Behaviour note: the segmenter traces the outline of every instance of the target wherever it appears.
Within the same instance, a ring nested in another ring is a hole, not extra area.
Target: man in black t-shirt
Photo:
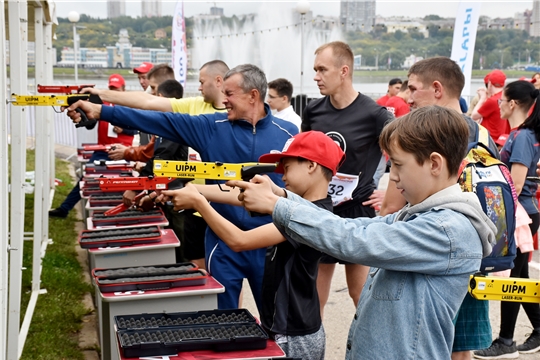
[[[349,46],[342,42],[337,41],[323,45],[316,50],[314,68],[316,72],[314,79],[321,93],[325,97],[310,102],[304,110],[301,131],[317,130],[325,133],[338,143],[346,155],[346,160],[330,184],[328,193],[332,196],[335,214],[345,218],[374,217],[376,212],[369,206],[362,205],[375,190],[373,177],[382,155],[378,142],[383,127],[393,116],[384,108],[375,103],[372,99],[355,91],[352,84],[353,54]],[[326,255],[321,261],[317,283],[322,313],[329,296],[331,282],[336,262],[344,262],[349,293],[356,307],[358,302],[369,268],[358,264],[347,263]]]

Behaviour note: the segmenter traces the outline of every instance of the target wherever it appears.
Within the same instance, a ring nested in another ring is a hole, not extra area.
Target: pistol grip
[[[85,126],[83,127],[95,126],[96,120],[89,120],[85,113],[79,108],[78,108],[74,110],[81,115],[81,121],[75,125],[78,128]]]

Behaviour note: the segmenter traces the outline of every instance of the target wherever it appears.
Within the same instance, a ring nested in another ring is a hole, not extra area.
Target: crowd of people
[[[220,309],[236,308],[240,305],[243,278],[248,280],[265,329],[290,358],[325,359],[324,308],[330,297],[330,287],[336,264],[344,264],[349,295],[356,308],[346,343],[346,359],[415,358],[438,359],[486,359],[515,358],[521,353],[540,352],[540,305],[522,304],[532,324],[532,335],[517,347],[512,337],[520,304],[501,302],[501,333],[493,342],[487,301],[474,300],[467,292],[469,276],[479,270],[482,258],[490,254],[497,230],[473,193],[463,193],[457,183],[461,164],[470,144],[488,129],[484,143],[511,171],[520,204],[530,217],[530,236],[535,234],[540,222],[536,196],[537,185],[526,178],[535,174],[540,155],[540,109],[534,106],[540,94],[533,79],[507,83],[505,74],[498,69],[489,73],[475,103],[464,109],[461,95],[465,79],[460,67],[447,57],[435,57],[419,61],[411,67],[406,80],[391,79],[386,94],[376,101],[353,89],[353,54],[348,44],[337,41],[322,45],[314,53],[314,79],[322,97],[309,101],[300,118],[291,105],[293,85],[283,77],[267,82],[264,72],[255,65],[245,64],[230,67],[221,60],[208,61],[199,69],[200,97],[183,98],[183,90],[169,65],[145,63],[134,70],[144,91],[122,93],[123,78],[112,75],[107,89],[85,89],[111,106],[80,101],[66,109],[75,123],[81,120],[78,108],[104,128],[99,143],[116,144],[110,152],[96,153],[95,157],[137,161],[141,177],[151,174],[153,157],[183,161],[194,156],[205,162],[279,162],[276,173],[253,178],[250,182],[232,181],[218,186],[216,182],[188,184],[182,189],[149,194],[140,201],[169,203],[165,213],[181,242],[176,261],[194,261],[225,286],[225,292],[217,297]],[[519,250],[510,276],[527,278],[530,243],[517,241]],[[136,147],[122,138],[132,136],[135,129],[152,135],[147,143]],[[48,215],[64,217],[79,199],[71,196]],[[387,191],[377,190],[378,179],[390,164]],[[123,202],[131,207],[135,193],[126,190]],[[250,217],[248,210],[268,215]],[[229,186],[228,193],[218,187]]]

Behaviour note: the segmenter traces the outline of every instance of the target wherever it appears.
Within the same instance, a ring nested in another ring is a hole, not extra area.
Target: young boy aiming
[[[469,275],[477,271],[482,257],[489,255],[497,230],[483,212],[476,196],[472,193],[462,193],[457,183],[459,166],[466,153],[468,133],[467,123],[456,111],[436,106],[430,106],[417,110],[394,121],[385,127],[380,137],[381,148],[389,154],[392,166],[389,176],[409,203],[401,211],[385,217],[346,219],[321,210],[289,191],[275,188],[267,177],[257,176],[251,182],[231,181],[227,184],[245,189],[241,197],[248,210],[272,214],[274,224],[279,231],[299,243],[306,244],[338,258],[372,267],[353,320],[347,342],[346,359],[450,359],[454,332],[453,320],[467,290]]]
[[[176,208],[192,208],[200,213],[214,232],[234,251],[242,251],[269,247],[266,257],[262,294],[261,324],[283,349],[289,357],[307,360],[324,360],[325,336],[321,320],[316,284],[318,265],[322,253],[314,248],[299,243],[277,229],[272,223],[247,231],[243,231],[216,212],[207,200],[224,202],[241,205],[237,198],[238,193],[214,192],[215,187],[187,184],[185,189],[161,192],[165,195],[171,197]],[[288,140],[281,152],[262,155],[258,161],[266,163],[280,162],[276,172],[283,173],[283,180],[287,189],[310,202],[310,205],[331,213],[332,209],[332,200],[327,194],[329,182],[344,159],[344,153],[337,144],[322,132],[308,131],[297,135]]]

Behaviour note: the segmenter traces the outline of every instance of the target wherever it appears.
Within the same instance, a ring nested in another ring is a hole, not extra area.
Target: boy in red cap
[[[175,208],[192,208],[200,213],[214,232],[234,251],[242,251],[268,247],[266,259],[262,293],[261,324],[270,335],[282,348],[288,357],[318,360],[324,359],[325,345],[325,336],[320,315],[319,302],[316,283],[319,260],[323,253],[293,240],[270,223],[248,231],[243,231],[216,212],[207,200],[240,205],[237,196],[239,192],[214,192],[216,185],[210,186],[187,184],[185,189],[161,192],[165,195],[171,197]],[[330,180],[344,160],[345,156],[339,145],[323,133],[316,131],[308,131],[294,136],[287,141],[282,151],[263,155],[259,158],[259,162],[270,163],[280,162],[275,172],[283,173],[283,179],[287,189],[312,202],[316,206],[332,212],[332,201],[327,193]]]
[[[153,64],[149,62],[143,62],[139,67],[135,67],[132,71],[137,75],[141,86],[145,92],[148,87],[149,86],[148,81],[146,74],[153,68]]]

